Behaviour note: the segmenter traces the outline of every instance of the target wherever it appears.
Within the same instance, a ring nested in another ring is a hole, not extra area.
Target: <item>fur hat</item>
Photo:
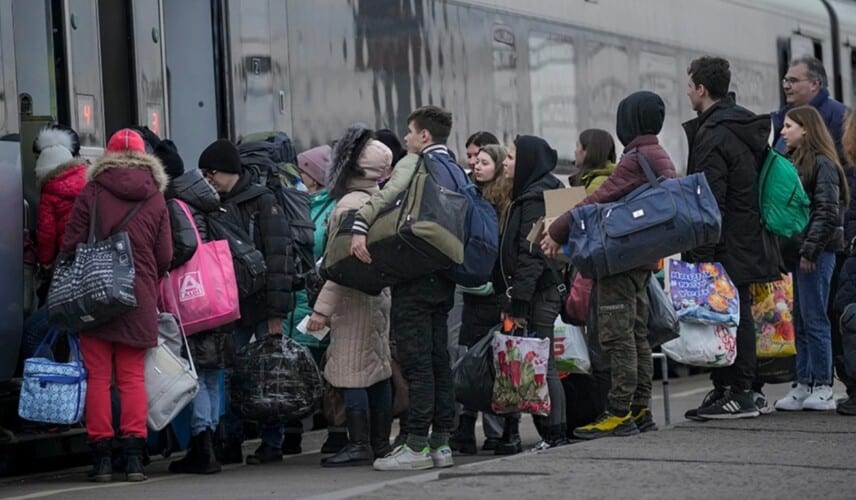
[[[338,199],[346,194],[349,180],[354,177],[362,177],[365,173],[364,169],[359,165],[359,158],[365,146],[372,140],[373,132],[364,124],[358,123],[350,126],[340,140],[336,142],[332,151],[330,165],[327,171],[327,181],[325,185],[332,197]]]
[[[163,163],[166,174],[172,179],[181,176],[184,172],[184,163],[173,141],[166,139],[159,142],[154,149],[154,155]]]
[[[44,148],[58,143],[63,145],[71,152],[73,156],[79,156],[80,148],[79,136],[72,128],[62,124],[55,123],[47,126],[41,131],[39,137],[33,142],[33,153],[38,156]],[[48,132],[44,139],[40,139],[43,132]]]
[[[200,156],[198,162],[199,169],[203,171],[211,170],[234,174],[241,174],[242,167],[237,147],[232,142],[227,139],[219,139],[207,147]]]
[[[75,140],[76,138],[71,130],[57,127],[47,127],[42,129],[34,142],[33,148],[38,154],[35,170],[36,176],[41,179],[48,175],[52,171],[63,164],[73,160],[75,156],[72,151],[75,147]]]
[[[329,164],[332,150],[329,145],[323,145],[308,150],[301,153],[297,156],[297,166],[299,170],[307,175],[320,185],[325,185],[326,179],[326,171]]]
[[[137,132],[129,128],[125,128],[113,134],[107,144],[106,153],[146,153],[146,145],[141,135]]]

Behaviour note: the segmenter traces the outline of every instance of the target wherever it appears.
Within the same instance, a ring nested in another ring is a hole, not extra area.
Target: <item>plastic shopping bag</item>
[[[453,371],[454,392],[456,401],[471,410],[486,412],[492,412],[491,406],[493,395],[494,381],[496,377],[493,356],[492,341],[493,337],[492,333],[488,333],[468,350],[455,365]],[[492,332],[499,329],[495,328]]]
[[[736,357],[736,327],[728,327],[721,325],[707,325],[695,323],[681,322],[679,338],[670,341],[662,344],[661,349],[669,357],[675,361],[688,365],[706,367],[723,367],[732,365]]]
[[[750,291],[752,298],[752,315],[755,323],[756,339],[756,353],[758,358],[775,358],[792,356],[796,354],[795,341],[795,333],[792,314],[794,304],[793,299],[793,283],[791,274],[786,274],[780,281],[763,284],[750,284]]]
[[[648,340],[651,348],[656,348],[664,343],[679,337],[680,325],[677,314],[671,302],[656,277],[652,274],[649,279],[646,291],[649,302],[648,335]]]
[[[496,378],[494,385],[492,405],[493,412],[501,414],[521,412],[544,416],[548,416],[551,406],[547,384],[547,365],[550,353],[550,340],[508,335],[498,332],[494,332],[492,340]]]
[[[591,363],[588,350],[584,336],[583,327],[565,324],[558,317],[554,325],[553,353],[558,374],[561,379],[571,374],[589,374],[591,370]]]
[[[720,325],[737,326],[739,322],[739,299],[737,290],[720,263],[693,263],[671,260],[668,275],[670,293],[673,305],[680,319],[685,322]]]

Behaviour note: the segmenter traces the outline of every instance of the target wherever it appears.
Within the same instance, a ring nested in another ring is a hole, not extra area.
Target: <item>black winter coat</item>
[[[199,169],[193,169],[171,180],[166,192],[167,202],[173,234],[174,251],[172,268],[180,266],[192,257],[197,248],[197,239],[193,227],[176,200],[180,200],[187,204],[195,226],[203,243],[210,241],[208,227],[208,214],[217,213],[220,209],[220,200],[218,195],[205,179]],[[233,364],[234,352],[234,323],[212,330],[197,333],[187,338],[196,367],[210,369],[226,368]],[[182,258],[177,258],[181,252]]]
[[[719,101],[697,118],[683,124],[688,140],[690,152],[687,170],[688,174],[701,172],[705,174],[722,216],[722,232],[718,243],[698,248],[683,254],[684,259],[694,262],[721,262],[736,286],[779,280],[783,268],[779,244],[775,237],[763,228],[758,203],[757,180],[761,163],[767,152],[770,129],[770,118],[766,115],[757,115],[738,105],[729,97]]]
[[[823,251],[829,251],[838,252],[844,250],[844,239],[843,216],[846,210],[846,204],[840,186],[847,181],[841,175],[832,160],[822,155],[818,155],[815,159],[814,169],[811,175],[806,178],[800,177],[811,201],[810,216],[808,225],[801,236],[789,242],[788,246],[797,247],[799,256],[815,262]]]
[[[544,139],[532,136],[519,136],[517,142],[517,154],[511,206],[500,239],[500,253],[495,271],[494,286],[500,294],[503,290],[508,298],[502,305],[502,310],[514,317],[529,318],[532,310],[532,298],[538,292],[558,284],[539,245],[528,242],[527,237],[535,222],[545,215],[544,191],[564,187],[562,183],[550,173],[556,166],[557,154]]]
[[[844,215],[844,239],[845,245],[849,245],[856,236],[856,199],[853,195],[856,191],[856,166],[846,166],[844,169],[851,196],[851,200]]]
[[[252,326],[272,318],[284,318],[293,307],[292,289],[295,276],[293,265],[290,225],[278,204],[273,193],[265,187],[254,184],[251,175],[245,172],[230,192],[221,195],[221,209],[227,213],[237,213],[246,232],[251,235],[256,247],[265,256],[266,270],[266,286],[265,291],[241,301],[241,326]]]
[[[833,305],[835,310],[839,313],[843,312],[844,308],[851,303],[856,303],[856,256],[851,252],[850,256],[846,259],[843,265],[838,278],[838,288],[835,292]]]

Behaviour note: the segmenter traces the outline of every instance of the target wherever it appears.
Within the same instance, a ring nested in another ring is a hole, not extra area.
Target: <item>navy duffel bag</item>
[[[566,251],[570,256],[575,267],[585,278],[603,278],[654,263],[659,259],[719,241],[721,228],[721,215],[716,201],[703,174],[697,173],[678,179],[657,179],[647,160],[637,152],[638,162],[649,181],[616,202],[583,206],[572,209],[571,230]]]

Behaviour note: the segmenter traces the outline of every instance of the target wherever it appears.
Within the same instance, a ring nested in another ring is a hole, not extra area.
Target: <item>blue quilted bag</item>
[[[83,416],[87,386],[87,373],[82,363],[78,338],[72,334],[67,334],[72,357],[68,363],[61,363],[54,360],[51,348],[61,333],[57,330],[52,330],[38,348],[33,357],[24,361],[23,382],[20,394],[18,413],[22,419],[38,422],[69,425],[79,422]]]

